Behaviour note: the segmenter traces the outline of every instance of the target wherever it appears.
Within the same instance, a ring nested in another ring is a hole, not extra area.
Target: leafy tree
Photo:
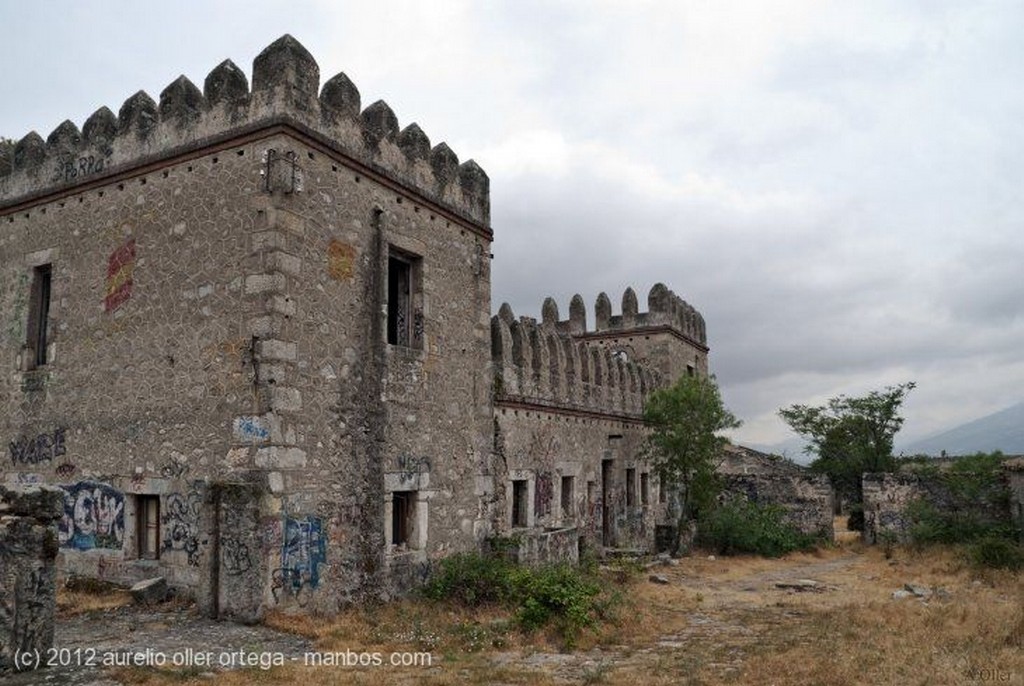
[[[721,431],[738,427],[741,423],[724,405],[714,377],[686,376],[680,378],[673,386],[655,391],[648,397],[644,410],[644,418],[651,430],[648,440],[648,453],[664,488],[678,495],[677,530],[681,535],[691,520],[697,520],[712,508],[719,489],[715,469],[722,450],[728,439],[717,434]],[[676,536],[672,553],[679,553],[680,537]]]
[[[905,397],[916,386],[913,381],[870,393],[862,397],[839,396],[818,407],[796,405],[780,410],[779,415],[795,432],[810,442],[805,451],[818,455],[810,465],[812,470],[828,475],[840,496],[851,502],[851,523],[856,530],[863,527],[861,480],[863,472],[894,472],[898,464],[893,455],[893,441],[904,420],[899,411]]]

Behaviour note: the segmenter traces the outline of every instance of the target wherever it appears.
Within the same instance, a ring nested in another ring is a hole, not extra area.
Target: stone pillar
[[[42,657],[53,644],[55,607],[56,557],[58,550],[56,523],[64,514],[64,495],[60,489],[46,486],[31,487],[23,490],[9,490],[0,484],[0,672],[16,668],[15,658],[18,653],[39,651]]]

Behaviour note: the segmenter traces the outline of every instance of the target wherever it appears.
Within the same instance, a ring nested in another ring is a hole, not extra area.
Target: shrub
[[[1002,453],[996,452],[991,454],[981,453],[960,458],[946,470],[939,470],[928,464],[916,471],[939,481],[948,493],[950,503],[941,510],[926,500],[913,501],[906,506],[904,514],[909,524],[910,541],[920,545],[939,544],[967,544],[966,557],[977,566],[1016,569],[1024,568],[1024,548],[1018,542],[1021,538],[1020,527],[1003,514],[1008,510],[1009,490],[1001,476]]]
[[[982,567],[1010,569],[1015,571],[1024,569],[1024,547],[1004,537],[988,536],[983,538],[968,548],[968,557],[974,564]]]
[[[722,504],[710,513],[698,526],[698,543],[704,547],[711,548],[724,555],[750,553],[773,557],[777,557],[793,551],[813,548],[817,542],[815,537],[801,532],[784,519],[784,509],[776,505],[762,505],[742,499],[735,499]]]
[[[533,630],[549,624],[555,625],[567,644],[571,645],[580,630],[593,625],[607,609],[607,603],[600,598],[602,588],[592,570],[563,564],[534,568],[519,565],[502,556],[490,556],[477,553],[463,553],[444,558],[423,590],[427,597],[435,600],[450,599],[468,606],[491,603],[504,605],[514,609],[517,624],[525,630]]]
[[[442,560],[423,589],[423,593],[429,598],[436,600],[451,598],[467,606],[506,601],[514,596],[514,564],[503,557],[486,556],[479,553],[464,553],[447,557]]]

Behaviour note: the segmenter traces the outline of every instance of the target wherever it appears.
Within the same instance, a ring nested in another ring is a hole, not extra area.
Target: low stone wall
[[[578,527],[566,528],[528,534],[521,539],[517,552],[517,560],[523,564],[535,565],[565,563],[575,564],[579,562],[579,539],[580,533]]]
[[[63,492],[53,487],[35,486],[17,492],[0,485],[0,673],[15,668],[16,653],[37,651],[43,655],[53,645],[56,575],[56,558],[58,547],[56,524],[63,514]]]
[[[834,538],[833,521],[834,493],[827,476],[807,473],[777,474],[723,474],[723,495],[742,496],[753,502],[763,505],[773,504],[782,506],[786,511],[786,519],[802,532],[821,536],[830,541]]]
[[[862,484],[865,520],[863,538],[866,543],[873,544],[887,540],[902,543],[909,541],[912,523],[906,513],[907,506],[917,500],[923,500],[941,512],[961,512],[990,521],[1005,521],[1010,514],[1008,503],[998,496],[996,491],[968,498],[954,495],[940,474],[912,473],[869,473],[863,475]]]

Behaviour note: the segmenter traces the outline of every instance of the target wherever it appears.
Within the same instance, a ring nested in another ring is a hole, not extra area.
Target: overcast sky
[[[44,137],[66,117],[80,125],[101,104],[116,109],[140,87],[154,96],[182,72],[200,86],[207,72],[228,56],[249,74],[258,51],[287,31],[301,41],[320,63],[322,81],[343,70],[361,90],[363,106],[383,97],[404,125],[416,120],[434,143],[446,140],[462,159],[475,158],[490,175],[494,231],[493,308],[508,300],[517,314],[538,316],[543,297],[553,294],[566,316],[570,296],[579,291],[588,303],[590,323],[597,293],[607,291],[617,312],[623,288],[633,284],[641,298],[659,280],[703,312],[707,323],[712,365],[728,404],[745,422],[736,439],[768,445],[791,437],[775,411],[791,403],[819,403],[839,393],[855,394],[910,380],[919,383],[906,404],[905,442],[995,411],[1024,399],[1024,134],[1024,4],[1016,0],[788,1],[364,2],[1,2],[0,134],[17,140],[34,128]]]

